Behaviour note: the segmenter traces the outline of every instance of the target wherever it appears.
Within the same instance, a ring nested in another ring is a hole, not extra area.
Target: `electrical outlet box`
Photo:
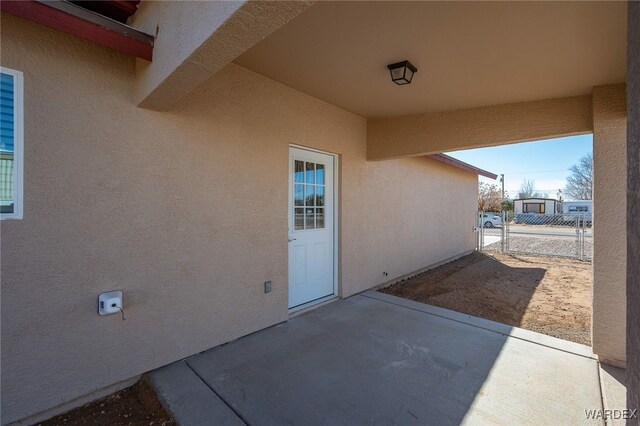
[[[264,292],[266,293],[270,293],[272,290],[272,282],[270,281],[265,281],[264,284]]]
[[[110,315],[118,313],[124,308],[123,303],[123,295],[122,291],[116,290],[118,291],[112,291],[99,294],[98,305],[98,309],[99,315]]]

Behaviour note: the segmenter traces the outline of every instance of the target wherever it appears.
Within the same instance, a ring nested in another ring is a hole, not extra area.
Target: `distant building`
[[[545,198],[527,198],[523,199],[514,199],[514,214],[530,213],[545,214],[550,215],[562,212],[561,202],[555,199]]]
[[[576,217],[580,217],[585,219],[589,222],[593,221],[592,220],[593,206],[593,200],[581,200],[577,201],[566,201],[562,202],[561,208],[563,215],[563,221],[575,221]]]

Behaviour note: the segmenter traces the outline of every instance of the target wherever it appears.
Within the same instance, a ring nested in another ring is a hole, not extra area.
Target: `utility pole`
[[[506,234],[507,219],[508,213],[505,209],[505,201],[504,178],[504,174],[501,174],[500,180],[501,184],[501,194],[502,198],[501,207],[501,224],[500,229],[501,235],[500,239],[501,243],[501,252],[503,253],[505,252],[505,248],[507,233]]]
[[[563,211],[562,206],[563,199],[562,198],[562,189],[558,189],[558,190],[557,194],[559,203],[555,207],[559,210],[555,213],[560,213]]]

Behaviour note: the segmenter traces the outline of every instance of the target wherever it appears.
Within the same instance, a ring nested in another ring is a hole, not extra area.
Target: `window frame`
[[[536,202],[526,202],[528,203],[523,203],[523,213],[541,214],[545,214],[545,204],[543,201],[542,203]],[[538,211],[536,212],[532,212],[528,211],[530,205],[537,205],[538,207]]]
[[[326,163],[312,161],[294,156],[292,165],[293,181],[292,183],[293,205],[288,207],[293,207],[293,230],[296,232],[322,230],[326,228],[325,224],[326,204],[324,199],[326,188]],[[307,204],[307,188],[313,188],[312,204]],[[307,177],[310,170],[307,168],[309,164],[313,164],[312,174],[313,178],[312,182],[308,181]],[[298,189],[302,191],[302,204],[296,204],[297,200]],[[308,211],[312,210],[313,223],[308,226],[307,218],[310,217]],[[322,166],[322,183],[319,183],[318,166]],[[319,200],[318,189],[322,189],[322,205],[317,204]],[[298,172],[296,168],[296,162],[302,163],[302,171]],[[297,219],[301,217],[302,221],[302,227],[298,229]],[[302,181],[296,181],[297,173],[302,173]],[[297,210],[301,210],[302,214],[295,213]],[[319,217],[322,217],[321,221],[322,225],[318,226],[320,222]]]
[[[14,189],[13,187],[14,208],[12,213],[0,213],[0,220],[18,220],[23,218],[23,187],[24,165],[24,105],[23,101],[24,85],[23,72],[0,66],[0,73],[13,76],[14,98],[14,150],[13,177]]]

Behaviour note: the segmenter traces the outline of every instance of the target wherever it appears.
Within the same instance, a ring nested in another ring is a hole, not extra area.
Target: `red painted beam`
[[[58,30],[137,57],[152,61],[153,43],[150,36],[140,33],[143,37],[137,38],[148,38],[148,40],[142,40],[130,37],[113,29],[120,25],[129,32],[137,31],[115,21],[109,20],[99,15],[95,15],[98,19],[104,19],[110,28],[104,25],[85,19],[33,0],[18,1],[2,0],[0,4],[0,11],[29,20],[48,27]]]
[[[133,15],[137,10],[137,5],[140,1],[118,0],[112,0],[111,3],[113,6],[127,12],[129,15]]]

